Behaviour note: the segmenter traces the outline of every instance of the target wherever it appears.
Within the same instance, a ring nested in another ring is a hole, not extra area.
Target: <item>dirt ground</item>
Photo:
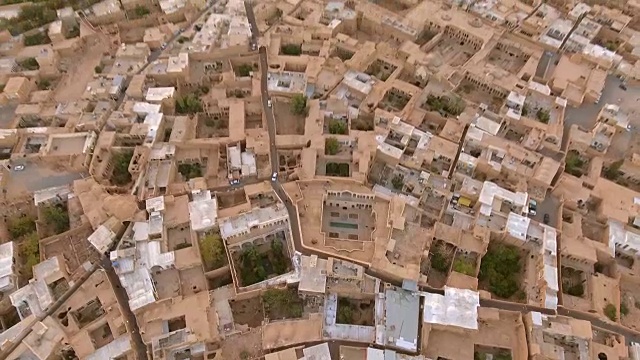
[[[246,202],[246,195],[243,189],[240,189],[236,191],[225,192],[223,193],[221,192],[217,194],[218,200],[218,204],[220,209],[228,208],[239,205]]]
[[[291,106],[289,102],[282,100],[278,100],[273,102],[273,109],[276,121],[276,131],[277,135],[304,135],[305,116],[294,115],[291,111]]]
[[[236,301],[234,300],[230,301],[234,322],[238,324],[247,325],[253,328],[261,326],[264,317],[262,301],[262,297],[254,297],[250,299]]]
[[[73,62],[73,66],[70,66],[68,71],[61,79],[55,91],[54,99],[59,102],[75,101],[81,97],[85,90],[87,83],[93,78],[95,66],[99,65],[104,52],[108,50],[109,42],[105,35],[96,40],[90,40],[85,51],[80,58]]]
[[[258,359],[263,356],[262,345],[262,332],[261,328],[256,328],[249,332],[228,338],[223,342],[221,350],[222,359]]]

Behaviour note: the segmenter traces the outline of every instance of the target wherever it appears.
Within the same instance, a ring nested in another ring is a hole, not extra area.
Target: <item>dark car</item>
[[[544,214],[543,219],[543,223],[545,224],[549,224],[550,220],[550,218],[549,214]]]
[[[627,90],[627,88],[626,84],[623,83],[619,85],[619,88],[625,91]]]

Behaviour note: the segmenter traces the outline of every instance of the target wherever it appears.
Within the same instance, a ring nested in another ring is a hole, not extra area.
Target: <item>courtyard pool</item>
[[[332,227],[350,229],[356,230],[359,228],[358,224],[354,224],[341,222],[331,222],[328,224]]]

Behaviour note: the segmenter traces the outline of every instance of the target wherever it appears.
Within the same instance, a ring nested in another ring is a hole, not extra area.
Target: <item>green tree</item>
[[[182,175],[188,180],[199,177],[202,177],[202,170],[200,165],[198,164],[182,164],[178,165],[178,172]]]
[[[529,106],[525,103],[522,108],[521,115],[523,116],[527,116],[529,112]]]
[[[620,176],[620,168],[623,164],[624,160],[619,160],[614,162],[603,170],[603,174],[602,175],[607,179],[614,181]]]
[[[329,122],[328,127],[330,135],[331,134],[347,134],[347,126],[346,122],[338,120],[332,119]]]
[[[281,45],[281,53],[284,55],[294,56],[298,56],[301,55],[302,51],[302,47],[300,45],[292,44]]]
[[[150,13],[150,10],[144,6],[140,5],[137,5],[134,10],[136,17],[140,18]]]
[[[263,295],[263,300],[266,312],[281,314],[288,318],[298,318],[302,316],[303,310],[303,304],[295,289],[278,289],[270,288]]]
[[[396,174],[391,180],[392,185],[396,190],[400,190],[403,188],[404,184],[404,176],[400,174]]]
[[[435,247],[431,253],[431,261],[430,263],[432,268],[442,273],[447,273],[449,270],[450,263],[448,259],[441,253],[440,249],[436,248]]]
[[[519,251],[514,247],[500,244],[489,249],[489,250],[482,259],[480,268],[479,279],[488,282],[490,291],[502,298],[508,298],[515,294],[519,289],[519,285],[517,281],[517,277],[521,269],[521,261]]]
[[[603,309],[603,311],[606,317],[610,319],[612,321],[617,321],[617,309],[614,305],[609,303]]]
[[[31,233],[36,231],[36,226],[35,219],[30,216],[23,216],[11,219],[8,224],[8,231],[13,241],[23,236]]]
[[[24,36],[23,41],[24,45],[27,46],[31,46],[47,44],[51,42],[49,38],[46,33],[40,32],[27,36]]]
[[[35,70],[39,69],[39,65],[36,59],[32,57],[23,60],[19,62],[20,67],[21,67],[27,70]]]
[[[116,153],[112,156],[113,170],[112,175],[110,180],[114,185],[121,186],[128,184],[132,178],[129,172],[129,165],[133,156],[133,151],[123,151]]]
[[[208,234],[202,237],[199,241],[200,251],[202,256],[205,269],[210,270],[216,269],[221,267],[225,264],[226,260],[226,255],[222,239],[219,234]]]
[[[267,262],[265,258],[260,254],[258,252],[255,246],[251,245],[241,253],[240,258],[242,283],[245,286],[251,285],[262,281],[266,279],[268,274],[262,264]]]
[[[253,71],[253,67],[251,65],[247,64],[242,64],[238,67],[237,71],[238,75],[242,77],[244,77],[249,76],[252,71]]]
[[[52,204],[50,205],[46,205],[42,210],[42,214],[45,222],[53,226],[54,231],[56,235],[68,231],[70,227],[69,215],[66,207],[61,204]]]
[[[332,137],[330,137],[325,139],[325,154],[330,155],[336,155],[340,150],[341,146],[339,142],[336,138]]]
[[[303,95],[299,94],[295,94],[297,95],[294,95],[291,101],[291,111],[293,114],[300,115],[305,115],[307,111],[307,98]]]
[[[546,124],[549,123],[550,119],[550,112],[547,110],[541,108],[536,112],[536,116],[539,121]]]
[[[584,286],[581,282],[572,286],[569,286],[569,284],[567,284],[568,288],[567,289],[567,294],[571,295],[572,296],[580,297],[584,295]]]
[[[454,271],[470,276],[474,276],[475,274],[475,268],[473,264],[467,261],[465,261],[461,259],[456,259],[453,264],[453,267]]]
[[[193,94],[188,94],[182,97],[181,97],[176,100],[176,113],[181,115],[190,114],[194,114],[200,112],[202,112],[203,108],[200,99]]]
[[[620,311],[621,317],[628,315],[629,311],[629,308],[626,303],[627,302],[621,301],[620,306]]]
[[[21,246],[21,256],[25,262],[24,266],[27,272],[27,276],[30,280],[32,277],[33,266],[37,265],[40,261],[39,246],[39,237],[35,231],[28,234]]]
[[[103,69],[104,68],[100,65],[98,65],[94,67],[94,72],[98,74],[102,73]]]
[[[336,321],[340,324],[353,324],[353,311],[350,303],[347,299],[339,298],[338,305],[337,313],[337,317]]]
[[[41,80],[37,83],[39,91],[40,90],[47,90],[50,88],[51,84],[49,80],[45,79]]]
[[[565,158],[565,171],[570,174],[578,177],[582,176],[582,167],[586,164],[578,152],[574,150],[570,150],[567,154]]]

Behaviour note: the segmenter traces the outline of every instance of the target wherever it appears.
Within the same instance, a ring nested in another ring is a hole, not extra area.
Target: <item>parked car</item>
[[[534,216],[537,214],[537,204],[536,200],[532,199],[529,200],[528,211],[529,215]]]
[[[273,107],[272,106],[272,101],[270,100],[269,99],[267,103],[269,108]]]
[[[21,171],[25,169],[25,165],[17,165],[13,168],[14,170],[15,171]]]
[[[550,220],[550,218],[549,214],[544,214],[543,219],[543,223],[545,224],[549,224]]]
[[[274,182],[277,180],[278,173],[276,172],[275,172],[272,174],[271,181]]]

